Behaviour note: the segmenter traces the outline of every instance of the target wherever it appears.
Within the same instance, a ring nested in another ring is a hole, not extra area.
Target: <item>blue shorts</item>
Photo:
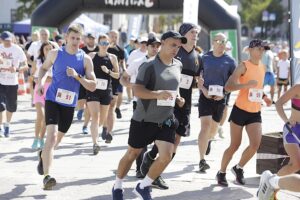
[[[275,78],[274,73],[270,72],[266,72],[265,74],[264,81],[264,86],[267,85],[274,86],[275,84]]]
[[[284,144],[300,144],[297,140],[292,133],[290,133],[286,127],[287,126],[284,126],[283,131],[283,138]],[[293,128],[292,126],[291,128],[295,134],[298,138],[300,141],[300,124],[296,124]]]

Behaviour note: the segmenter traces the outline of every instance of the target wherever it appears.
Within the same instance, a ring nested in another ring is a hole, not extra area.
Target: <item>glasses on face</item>
[[[102,41],[98,43],[100,46],[108,46],[109,44],[110,43],[106,41]]]
[[[218,44],[223,44],[223,45],[227,43],[227,40],[213,40]]]

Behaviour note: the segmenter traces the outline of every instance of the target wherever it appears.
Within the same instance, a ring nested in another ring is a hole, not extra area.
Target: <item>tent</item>
[[[13,32],[17,34],[30,34],[31,32],[31,21],[30,19],[27,19],[13,23]]]

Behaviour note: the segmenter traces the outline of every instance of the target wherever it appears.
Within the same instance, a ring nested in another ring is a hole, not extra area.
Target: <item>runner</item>
[[[221,164],[221,168],[218,172],[216,177],[219,185],[228,187],[228,183],[226,179],[226,169],[233,155],[237,150],[241,143],[243,127],[245,127],[247,132],[250,144],[244,151],[238,163],[231,170],[236,178],[236,182],[242,185],[245,185],[244,173],[243,168],[252,157],[253,157],[260,145],[262,133],[261,121],[261,104],[263,99],[269,107],[271,104],[271,100],[266,97],[263,93],[263,84],[265,72],[265,68],[261,61],[265,45],[261,40],[252,40],[249,45],[249,50],[250,58],[239,65],[227,82],[225,88],[226,91],[230,91],[240,90],[240,91],[231,112],[229,119],[230,124],[231,140],[230,146],[224,152]]]
[[[61,136],[66,133],[71,125],[73,118],[74,110],[77,102],[80,83],[88,90],[93,91],[96,89],[96,79],[93,70],[93,66],[91,58],[78,48],[79,46],[83,31],[81,25],[77,24],[73,24],[67,29],[66,40],[67,42],[66,46],[59,49],[55,49],[50,51],[46,59],[39,72],[38,85],[38,91],[40,95],[42,95],[44,86],[42,84],[42,79],[46,73],[51,67],[53,64],[53,77],[52,82],[46,94],[45,111],[45,115],[47,134],[45,145],[42,151],[39,152],[39,163],[37,168],[40,175],[44,175],[43,185],[44,183],[44,189],[52,189],[52,187],[56,185],[56,180],[48,174],[53,158],[53,151],[57,141],[56,127],[58,124],[58,132]],[[85,74],[86,78],[82,78]]]
[[[129,145],[127,152],[120,161],[117,172],[116,181],[112,190],[112,196],[114,200],[122,200],[123,196],[122,183],[132,164],[145,146],[155,141],[159,151],[159,156],[150,168],[148,173],[144,179],[135,187],[134,192],[140,199],[147,200],[151,200],[150,187],[151,183],[160,175],[167,166],[171,160],[175,139],[176,121],[173,115],[173,107],[175,104],[175,99],[178,103],[182,103],[183,99],[177,96],[178,92],[182,65],[180,61],[174,59],[181,45],[186,43],[186,38],[182,36],[178,33],[173,31],[168,31],[162,35],[161,42],[161,49],[158,55],[155,59],[145,63],[140,67],[133,90],[136,97],[138,97],[137,103],[137,107],[133,115],[130,126],[128,143]]]
[[[6,120],[3,124],[5,138],[10,136],[10,123],[12,119],[13,114],[17,109],[17,102],[18,80],[18,73],[22,73],[28,69],[26,58],[26,56],[22,49],[17,45],[12,43],[14,35],[8,31],[4,31],[1,35],[2,44],[0,44],[0,131],[2,131],[1,124],[2,126],[2,116],[4,111],[6,110]]]

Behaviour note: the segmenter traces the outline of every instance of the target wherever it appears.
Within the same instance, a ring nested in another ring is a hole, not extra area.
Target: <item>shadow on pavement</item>
[[[0,194],[0,199],[15,199],[20,198],[18,199],[23,199],[27,197],[30,197],[34,199],[45,199],[46,197],[46,195],[39,195],[25,196],[21,196],[25,191],[26,190],[26,186],[28,186],[31,184],[23,184],[19,185],[15,185],[16,187],[14,188],[9,192],[5,194]]]

